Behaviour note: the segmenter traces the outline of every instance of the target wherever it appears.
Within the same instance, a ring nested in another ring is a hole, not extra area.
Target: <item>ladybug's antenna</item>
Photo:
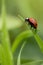
[[[17,16],[24,22],[27,28],[28,30],[29,28],[28,26],[27,23],[25,23],[25,18],[23,16],[19,15]]]

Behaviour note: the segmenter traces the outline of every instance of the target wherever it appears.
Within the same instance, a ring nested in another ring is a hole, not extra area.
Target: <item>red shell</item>
[[[29,22],[33,24],[36,29],[37,27],[37,21],[33,18],[29,18]]]

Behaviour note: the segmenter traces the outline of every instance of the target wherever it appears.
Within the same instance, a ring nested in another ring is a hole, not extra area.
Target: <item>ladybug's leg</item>
[[[31,29],[33,26],[34,25],[31,25]]]
[[[35,29],[36,34],[37,33],[37,29]]]
[[[29,25],[29,22],[26,21],[26,24]]]
[[[32,30],[33,29],[33,25],[30,25],[30,29]]]
[[[33,29],[34,28],[32,22],[31,25],[31,29]]]

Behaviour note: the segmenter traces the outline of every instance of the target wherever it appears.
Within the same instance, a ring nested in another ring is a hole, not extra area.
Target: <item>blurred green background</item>
[[[7,13],[6,19],[7,27],[9,32],[11,44],[12,44],[12,43],[17,35],[24,31],[25,30],[27,30],[27,28],[24,21],[20,20],[22,19],[18,17],[18,15],[22,16],[25,20],[26,17],[32,17],[36,19],[38,23],[38,34],[41,38],[43,41],[43,0],[5,0],[6,13]],[[21,59],[28,60],[42,60],[43,58],[43,54],[40,49],[37,43],[34,38],[35,37],[31,37],[31,38],[24,39],[28,42],[26,42],[26,46],[24,48],[22,52]],[[1,12],[2,6],[2,0],[0,0],[0,30],[1,32],[2,22],[1,24],[2,20],[1,18],[1,14],[2,10]],[[20,49],[20,48],[22,44],[24,41],[25,40],[21,41],[21,45],[20,44],[14,55],[16,60],[17,57]]]

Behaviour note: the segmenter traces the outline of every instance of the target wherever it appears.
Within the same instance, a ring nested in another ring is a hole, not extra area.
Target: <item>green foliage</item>
[[[12,52],[14,53],[17,47],[23,39],[33,36],[32,32],[30,31],[32,30],[27,31],[29,30],[25,31],[19,35],[17,37],[14,41],[13,45],[12,46]]]
[[[10,38],[9,38],[8,29],[6,24],[6,8],[5,8],[5,0],[2,0],[2,14],[1,13],[2,23],[3,25],[2,25],[2,30],[1,30],[2,32],[1,32],[2,33],[0,38],[1,38],[1,43],[0,43],[0,64],[2,64],[2,65],[15,65],[15,63],[14,63],[15,61],[14,61],[15,57],[13,58],[13,55],[21,43],[23,39],[24,41],[23,45],[21,47],[18,55],[18,58],[17,58],[17,65],[43,65],[43,59],[42,60],[33,60],[33,59],[32,60],[29,59],[29,60],[22,60],[23,62],[21,63],[21,60],[20,59],[21,59],[21,54],[23,50],[26,42],[24,39],[31,38],[31,37],[34,37],[40,49],[41,49],[41,51],[43,52],[43,42],[42,39],[39,37],[39,35],[31,30],[29,30],[29,29],[25,31],[24,31],[18,35],[14,40],[13,44],[12,44],[12,47],[11,47]],[[24,10],[24,9],[22,9],[22,14],[25,18],[26,16],[30,15],[27,10],[30,10],[27,8],[27,6],[25,7],[25,9],[28,9],[26,10],[27,11],[27,13],[24,12],[23,10]],[[26,1],[25,2],[26,5],[28,5],[28,4],[26,4]],[[21,8],[23,7],[21,6]],[[31,16],[33,15],[31,14]],[[28,25],[27,28],[28,28]],[[28,2],[27,2],[28,3]],[[23,3],[24,4],[24,3]],[[23,5],[24,6],[24,5]],[[23,8],[24,8],[24,7]],[[26,14],[27,14],[27,15]],[[26,15],[26,16],[25,16]],[[26,50],[25,51],[26,51]]]
[[[41,50],[43,52],[43,42],[40,37],[36,33],[33,33],[33,35],[35,38],[36,41],[36,40],[40,48],[41,47]],[[26,61],[22,65],[28,65],[29,64],[29,65],[40,65],[40,64],[43,64],[43,60],[36,60],[36,61],[35,60],[34,61],[31,61],[29,62],[30,61],[26,62]],[[21,65],[21,61],[20,62],[21,52],[22,52],[24,46],[24,47],[26,42],[23,43],[23,45],[21,46],[20,52],[19,52],[18,59],[17,59],[17,65]],[[19,40],[21,41],[18,37]],[[24,35],[24,34],[23,34]],[[29,34],[30,35],[30,34]],[[20,36],[21,37],[21,36]],[[23,37],[23,36],[22,36]],[[26,63],[25,63],[26,62]]]

